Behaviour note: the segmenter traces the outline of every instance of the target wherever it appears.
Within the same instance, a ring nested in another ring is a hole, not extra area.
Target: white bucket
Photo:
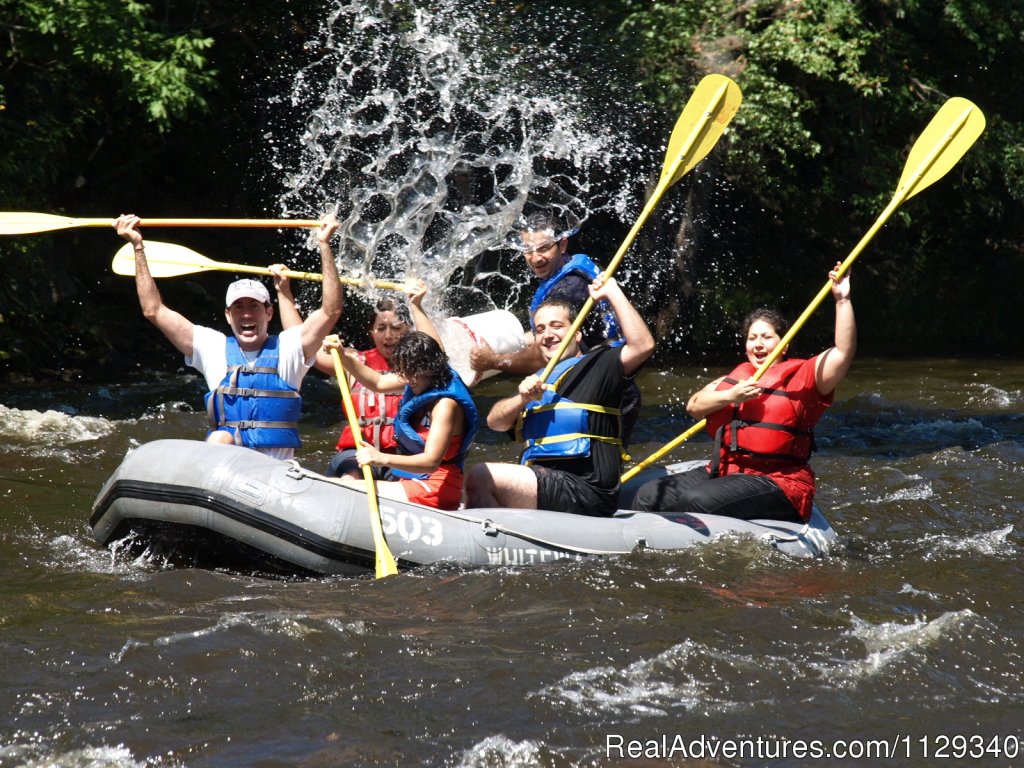
[[[524,330],[518,319],[510,311],[500,309],[460,318],[446,318],[439,331],[452,367],[457,371],[467,386],[473,386],[485,378],[498,374],[498,370],[479,372],[474,370],[470,363],[470,351],[485,341],[497,354],[511,354],[525,348]]]

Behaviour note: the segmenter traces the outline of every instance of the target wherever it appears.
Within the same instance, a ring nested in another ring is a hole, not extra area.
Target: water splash
[[[516,742],[503,735],[490,736],[463,753],[458,764],[458,768],[526,768],[540,764],[543,750],[541,745],[533,741]]]
[[[740,654],[722,654],[698,642],[688,640],[649,659],[640,659],[623,667],[601,666],[575,672],[531,695],[550,702],[554,706],[575,710],[591,716],[611,712],[623,720],[653,716],[667,716],[685,709],[724,712],[739,706],[719,671],[723,667],[756,669],[758,665]]]
[[[925,555],[925,560],[946,560],[951,553],[962,553],[972,557],[977,555],[992,556],[1011,556],[1016,554],[1016,547],[1009,538],[1013,530],[1012,524],[995,530],[969,535],[928,535],[921,540],[931,548]]]
[[[29,409],[23,410],[0,405],[0,439],[32,444],[38,441],[73,443],[95,441],[110,435],[116,428],[115,422],[101,417],[82,416],[54,410],[39,411]]]
[[[155,763],[145,758],[138,758],[125,745],[87,747],[65,751],[60,751],[45,743],[46,739],[38,733],[16,733],[12,743],[0,746],[0,764],[6,764],[7,760],[26,766],[65,766],[69,768],[144,768]],[[178,766],[183,764],[176,760],[161,760],[160,764],[171,766]]]
[[[889,622],[874,624],[854,616],[852,629],[847,634],[863,644],[866,654],[855,658],[814,664],[831,683],[838,687],[854,687],[869,679],[889,674],[892,668],[901,663],[916,665],[922,663],[928,649],[953,635],[967,631],[976,619],[976,615],[968,609],[946,612],[934,619],[919,618],[908,624]]]
[[[526,274],[520,259],[508,254],[509,232],[525,208],[538,204],[556,208],[570,226],[600,213],[624,220],[642,197],[642,172],[657,169],[624,135],[638,110],[593,103],[592,89],[572,80],[566,60],[577,54],[572,16],[532,23],[509,4],[446,0],[396,5],[385,0],[340,0],[306,48],[317,57],[296,75],[290,97],[292,109],[306,115],[300,138],[272,142],[276,168],[286,172],[283,214],[305,216],[336,204],[341,225],[341,268],[350,274],[383,277],[414,275],[426,280],[433,296],[445,289],[449,306],[476,302],[475,311],[516,305]],[[491,272],[489,281],[474,279],[482,272]],[[609,122],[607,109],[614,109],[618,119]],[[482,255],[490,252],[491,264],[483,264]]]

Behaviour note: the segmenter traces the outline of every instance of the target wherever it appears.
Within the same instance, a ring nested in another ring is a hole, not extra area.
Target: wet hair
[[[435,387],[445,387],[451,382],[452,372],[447,355],[435,339],[425,333],[418,331],[410,331],[401,337],[396,345],[390,362],[392,370],[399,375],[408,378],[421,373],[428,375]]]
[[[535,319],[537,313],[543,308],[548,307],[561,307],[566,311],[569,323],[574,323],[580,309],[564,299],[552,298],[543,301],[532,314]]]
[[[406,304],[391,297],[385,297],[378,300],[375,305],[375,311],[370,323],[371,330],[376,323],[378,315],[384,312],[393,312],[398,320],[403,323],[412,327],[413,323],[410,311]]]
[[[748,338],[750,329],[753,324],[758,321],[763,321],[770,325],[781,338],[786,334],[789,329],[789,323],[778,311],[768,308],[758,308],[748,314],[744,321],[742,335],[743,341]]]

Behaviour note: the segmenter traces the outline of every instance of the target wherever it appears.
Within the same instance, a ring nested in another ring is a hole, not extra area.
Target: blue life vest
[[[416,414],[429,409],[440,399],[450,398],[456,401],[464,411],[464,424],[459,453],[451,459],[443,462],[457,465],[461,470],[478,428],[478,412],[470,392],[456,371],[451,369],[452,379],[445,388],[434,387],[417,395],[406,385],[393,425],[396,442],[403,453],[410,455],[422,453],[425,447],[425,442],[412,423],[412,419]],[[427,478],[429,473],[418,474],[392,468],[391,474],[404,478]]]
[[[548,297],[558,282],[573,273],[582,275],[592,282],[603,272],[586,254],[575,254],[556,272],[540,284],[531,302],[529,312],[531,329],[534,329],[533,316],[537,309]],[[612,340],[621,336],[621,331],[613,310],[607,301],[601,300],[598,305],[605,328],[605,338]]]
[[[591,433],[589,413],[595,412],[621,417],[621,409],[591,404],[574,402],[556,392],[564,377],[583,357],[577,356],[559,362],[552,372],[554,382],[549,389],[545,389],[540,399],[527,404],[516,425],[517,439],[524,441],[524,450],[520,460],[521,464],[528,465],[536,461],[559,459],[584,458],[590,456],[591,440],[597,440],[621,446],[621,418],[618,418],[617,435],[596,435]],[[543,375],[543,368],[536,375]]]
[[[227,374],[219,386],[205,396],[206,408],[210,418],[211,430],[226,427],[232,431],[237,445],[252,448],[266,448],[273,447],[296,448],[302,446],[297,426],[303,403],[299,392],[278,375],[279,337],[270,335],[253,364],[247,361],[234,336],[226,339]]]

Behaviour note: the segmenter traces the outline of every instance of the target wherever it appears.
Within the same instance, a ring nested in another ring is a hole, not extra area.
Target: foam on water
[[[947,612],[932,620],[916,619],[910,624],[891,622],[873,624],[853,616],[854,625],[847,635],[863,644],[866,654],[862,657],[821,662],[813,664],[829,682],[840,687],[852,687],[861,684],[864,680],[886,674],[892,666],[907,659],[915,659],[940,640],[962,632],[976,621],[977,617],[970,609]]]
[[[922,540],[930,550],[924,554],[925,560],[944,560],[952,553],[962,553],[970,555],[1003,556],[1015,555],[1019,550],[1009,538],[1014,526],[1010,525],[992,531],[963,536],[935,535],[925,536]]]
[[[1005,409],[1017,406],[1024,400],[1024,392],[1018,389],[1009,390],[990,384],[979,383],[967,385],[968,396],[965,405],[976,407],[987,407]]]
[[[53,768],[57,766],[64,768],[143,768],[155,764],[151,761],[137,759],[125,745],[89,747],[61,752],[53,750],[37,739],[38,734],[30,734],[23,740],[16,734],[12,743],[6,746],[0,746],[0,764],[7,764],[9,760],[24,768]],[[165,759],[160,759],[158,765],[170,767],[182,765],[179,761]]]
[[[914,500],[919,501],[926,500],[935,496],[934,491],[930,482],[925,481],[919,484],[896,490],[871,500],[870,503],[878,504],[899,501],[903,501]]]
[[[10,408],[0,404],[0,439],[28,443],[46,442],[63,444],[93,441],[109,436],[117,427],[117,422],[100,417],[80,416],[54,410],[39,411]]]
[[[503,735],[489,736],[461,755],[459,759],[458,768],[530,768],[540,764],[541,750],[540,745],[530,740],[516,742]]]
[[[569,708],[583,714],[632,718],[669,715],[680,710],[699,708],[703,711],[725,711],[737,706],[718,681],[700,671],[718,664],[757,668],[755,660],[736,654],[728,654],[688,639],[651,659],[641,659],[622,668],[602,666],[573,673],[532,695],[548,700],[556,706]]]

